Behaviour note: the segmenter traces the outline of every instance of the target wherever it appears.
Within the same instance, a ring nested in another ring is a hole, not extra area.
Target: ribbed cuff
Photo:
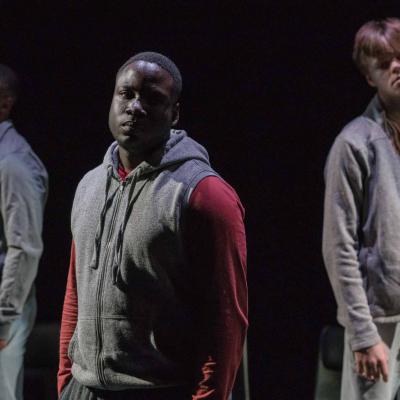
[[[362,338],[356,337],[351,338],[350,340],[350,344],[352,351],[359,351],[373,346],[377,344],[381,341],[381,338],[378,333],[374,333]]]

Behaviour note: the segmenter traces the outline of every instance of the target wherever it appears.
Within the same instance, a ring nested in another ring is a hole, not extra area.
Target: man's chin
[[[154,143],[141,143],[140,141],[126,140],[122,140],[118,139],[117,141],[119,146],[127,152],[130,156],[137,157],[146,158],[150,156],[164,145],[166,141],[162,141]]]
[[[120,134],[116,139],[119,145],[122,147],[126,148],[131,147],[135,147],[138,145],[139,139],[136,135]]]

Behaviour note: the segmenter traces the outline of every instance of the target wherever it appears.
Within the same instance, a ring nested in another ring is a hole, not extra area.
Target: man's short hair
[[[173,87],[175,94],[176,100],[178,100],[180,96],[182,89],[182,77],[180,72],[177,66],[172,60],[165,56],[159,53],[147,51],[145,52],[141,52],[135,55],[130,58],[122,65],[118,71],[117,76],[130,64],[136,61],[144,61],[156,64],[163,69],[168,72],[173,79]]]
[[[19,89],[19,80],[16,73],[9,67],[3,64],[0,64],[0,94],[7,95],[12,97],[16,99],[18,95]]]
[[[384,58],[400,53],[400,19],[394,18],[385,18],[387,19],[369,21],[360,28],[356,34],[354,42],[353,53],[353,60],[363,75],[365,75],[368,71],[368,58]]]

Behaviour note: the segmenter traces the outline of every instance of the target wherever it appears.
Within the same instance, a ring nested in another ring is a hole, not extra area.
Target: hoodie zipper
[[[123,194],[126,185],[126,181],[121,181],[110,223],[106,244],[106,250],[104,258],[103,266],[100,270],[100,275],[96,293],[96,302],[97,306],[96,313],[96,320],[95,329],[98,346],[98,351],[96,354],[96,363],[95,361],[97,376],[99,381],[102,386],[106,386],[106,377],[104,371],[104,361],[102,358],[102,349],[103,329],[101,316],[103,307],[103,295],[104,284],[110,256],[112,249],[112,240],[119,208]]]

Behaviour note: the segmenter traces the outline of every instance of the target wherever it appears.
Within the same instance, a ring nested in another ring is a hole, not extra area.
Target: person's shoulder
[[[81,182],[88,181],[89,181],[100,176],[101,175],[106,174],[106,168],[104,167],[105,166],[101,164],[99,165],[85,173],[81,179]]]
[[[78,184],[76,188],[73,205],[73,210],[81,204],[88,197],[97,197],[99,190],[104,191],[105,181],[104,177],[107,173],[106,169],[101,163],[100,165],[89,171],[82,177]]]
[[[351,121],[345,125],[335,140],[336,143],[349,145],[353,147],[362,149],[367,147],[376,140],[380,139],[387,138],[387,136],[380,124],[375,121],[367,116],[361,115]]]
[[[215,200],[228,198],[230,199],[239,200],[239,198],[234,188],[228,183],[220,177],[215,175],[211,175],[203,178],[196,186],[195,191],[204,196],[210,196],[211,198],[215,198]]]
[[[330,149],[325,166],[325,175],[330,177],[330,172],[335,172],[340,168],[344,168],[349,171],[359,171],[361,165],[365,170],[371,161],[372,149],[377,138],[386,137],[380,126],[373,120],[363,115],[352,120],[346,125],[335,139]]]
[[[28,142],[24,136],[19,133],[11,121],[7,121],[3,123],[1,130],[3,131],[2,141],[1,139],[0,158],[1,158],[11,153],[17,152],[30,151],[30,146]]]
[[[244,215],[244,209],[239,197],[234,188],[221,178],[217,176],[207,176],[198,182],[191,195],[189,202],[189,206],[191,209],[205,214],[218,216],[219,218],[223,218],[232,214],[232,212],[240,212],[240,214]]]
[[[106,167],[105,169],[104,165],[101,164],[96,167],[86,172],[79,182],[78,185],[77,190],[81,190],[87,187],[90,187],[96,184],[97,181],[107,174]]]
[[[3,156],[0,160],[0,173],[2,177],[7,176],[17,178],[32,174],[28,164],[24,162],[24,158],[22,154],[18,152],[13,152]]]

